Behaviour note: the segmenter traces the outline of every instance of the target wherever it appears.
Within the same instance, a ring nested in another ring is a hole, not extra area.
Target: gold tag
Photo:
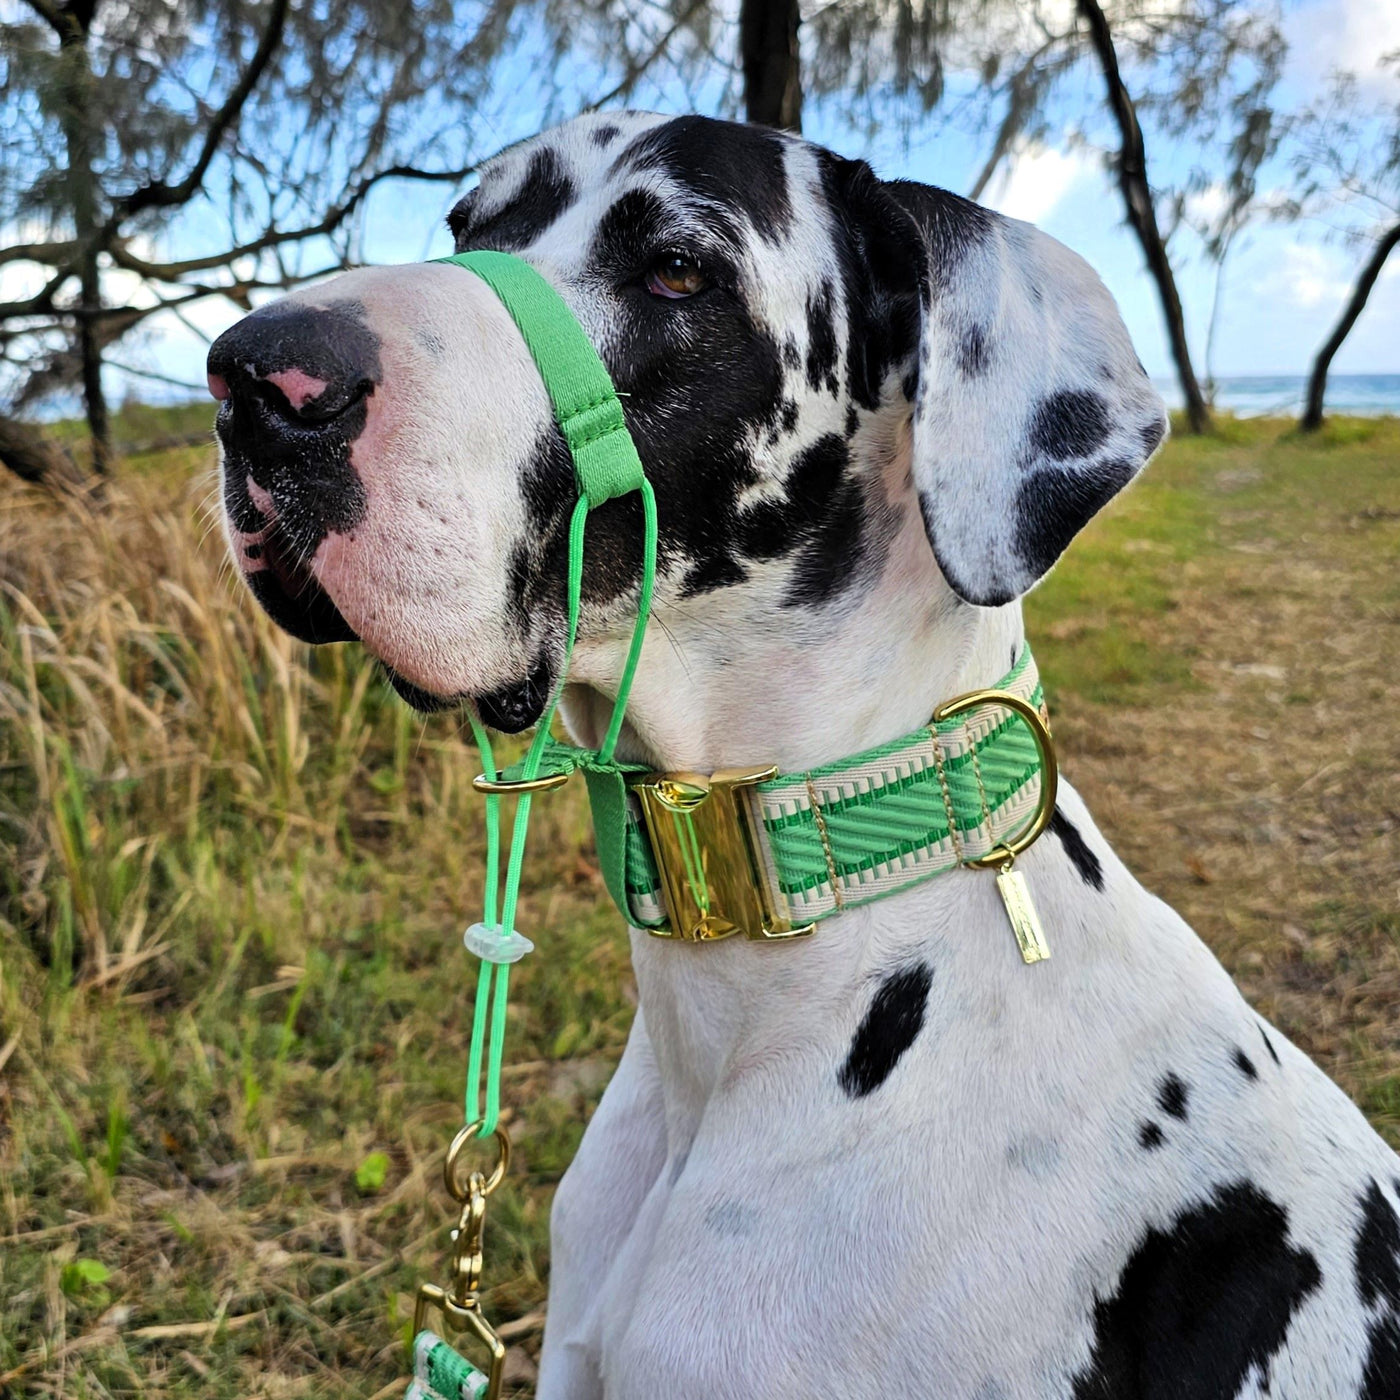
[[[1023,874],[1013,868],[1009,860],[997,873],[997,887],[1016,937],[1023,960],[1027,965],[1050,958],[1050,952]]]

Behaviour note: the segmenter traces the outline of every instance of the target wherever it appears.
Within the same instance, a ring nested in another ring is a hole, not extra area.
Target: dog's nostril
[[[290,411],[290,416],[298,421],[311,424],[325,423],[340,417],[373,392],[373,383],[367,379],[341,385],[322,385],[315,394],[289,393],[285,386],[277,382],[277,377],[269,376],[269,383],[275,385],[281,394],[282,403],[274,405],[282,412]]]

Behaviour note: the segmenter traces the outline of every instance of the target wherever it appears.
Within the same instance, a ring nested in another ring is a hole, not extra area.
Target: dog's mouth
[[[502,733],[512,734],[524,731],[539,720],[548,701],[553,678],[552,669],[542,655],[526,676],[482,695],[440,696],[417,685],[380,658],[379,665],[389,683],[404,702],[420,713],[432,714],[473,704],[483,723]]]
[[[260,532],[260,538],[242,543],[245,580],[259,603],[273,620],[292,636],[314,645],[358,640],[357,634],[316,579],[309,566],[294,553],[274,521]]]
[[[309,549],[300,542],[295,520],[285,519],[272,492],[253,484],[247,473],[226,470],[224,488],[231,549],[249,590],[272,620],[292,636],[313,645],[365,640],[347,618],[317,574],[327,566],[318,544]],[[408,673],[416,669],[401,656],[386,659],[376,641],[393,651],[388,633],[365,643],[393,689],[406,704],[425,716],[472,705],[487,726],[509,735],[525,730],[538,721],[548,701],[555,675],[546,648],[541,648],[522,676],[484,693],[430,689]],[[322,534],[323,540],[334,543],[338,536]]]

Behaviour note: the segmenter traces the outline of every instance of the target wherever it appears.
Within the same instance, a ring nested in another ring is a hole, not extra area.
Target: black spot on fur
[[[1373,1306],[1384,1301],[1392,1310],[1400,1310],[1400,1224],[1395,1209],[1376,1181],[1372,1180],[1360,1201],[1362,1215],[1354,1243],[1354,1261],[1358,1293],[1365,1304]]]
[[[1245,1077],[1251,1080],[1257,1080],[1258,1072],[1253,1062],[1241,1047],[1236,1047],[1233,1056],[1235,1065]]]
[[[1282,1065],[1278,1054],[1262,1024],[1259,1027],[1261,1037],[1271,1058],[1277,1067]]]
[[[975,324],[968,328],[960,340],[957,353],[957,362],[959,370],[965,378],[976,378],[986,371],[989,361],[989,348],[984,327]]]
[[[828,434],[803,453],[795,475],[811,483],[804,508],[814,523],[798,555],[792,579],[783,600],[784,606],[815,606],[824,603],[851,584],[858,577],[867,552],[867,511],[862,481],[847,474],[850,452],[844,439]]]
[[[1015,503],[1015,549],[1029,570],[1036,578],[1046,573],[1086,522],[1132,478],[1134,467],[1130,462],[1114,460],[1071,471],[1050,467],[1033,471],[1019,487]]]
[[[466,247],[512,251],[526,248],[543,234],[577,199],[577,191],[557,152],[549,146],[542,146],[531,155],[525,177],[518,190],[502,208],[477,220],[476,213],[459,238]]]
[[[859,413],[854,405],[848,405],[845,428],[846,435],[849,439],[858,432],[860,422]]]
[[[605,148],[615,140],[619,133],[619,129],[616,125],[608,124],[596,128],[592,133],[590,138],[593,144],[600,148]]]
[[[839,1085],[851,1099],[867,1096],[883,1084],[922,1030],[933,973],[930,967],[921,964],[892,974],[881,982],[851,1044],[847,1057],[838,1074]]]
[[[781,423],[784,432],[790,434],[794,431],[797,425],[799,413],[798,406],[795,400],[788,399],[782,404]]]
[[[246,575],[248,587],[258,602],[277,625],[294,637],[314,645],[357,640],[357,636],[328,596],[307,571],[301,580],[288,582],[270,567]]]
[[[856,405],[869,410],[878,409],[887,375],[897,370],[902,381],[913,366],[920,333],[925,254],[910,216],[864,162],[843,160],[824,152],[819,155],[824,194],[834,216],[833,247],[840,272],[837,285],[843,298],[847,325],[845,353],[846,387]]]
[[[1145,1150],[1150,1150],[1160,1147],[1164,1141],[1164,1136],[1160,1127],[1157,1123],[1148,1120],[1139,1127],[1139,1143]]]
[[[1027,435],[1031,451],[1058,462],[1089,457],[1104,444],[1111,429],[1107,401],[1097,393],[1078,389],[1056,392],[1040,402],[1032,416]]]
[[[1158,1102],[1163,1111],[1170,1116],[1184,1121],[1187,1116],[1187,1104],[1189,1091],[1185,1083],[1174,1073],[1168,1073],[1158,1085]]]
[[[1067,855],[1085,884],[1100,892],[1104,889],[1102,865],[1098,857],[1089,847],[1076,826],[1064,815],[1062,810],[1057,806],[1048,827],[1060,840]]]
[[[1395,1400],[1400,1394],[1400,1319],[1391,1315],[1377,1321],[1368,1331],[1368,1353],[1362,1379],[1362,1388],[1356,1400]]]
[[[914,221],[926,246],[929,284],[934,293],[946,290],[962,263],[989,239],[998,216],[968,200],[944,190],[915,182],[896,180],[884,182],[884,190]]]
[[[782,137],[768,129],[688,115],[655,127],[634,139],[618,159],[635,170],[661,170],[699,198],[743,217],[768,243],[778,244],[791,226],[792,213]]]
[[[1139,435],[1145,456],[1150,456],[1161,443],[1165,435],[1166,427],[1164,420],[1157,418],[1140,428]]]
[[[849,450],[845,439],[828,433],[798,455],[787,479],[785,498],[766,498],[745,508],[737,518],[734,541],[742,556],[765,560],[798,551],[794,573],[783,602],[786,607],[814,605],[826,601],[858,578],[868,552],[867,510],[862,482],[849,474]]]
[[[834,395],[838,392],[838,382],[836,374],[837,348],[833,315],[833,289],[830,282],[824,280],[816,294],[807,301],[808,349],[806,364],[806,375],[810,387],[815,390],[825,385],[828,392]]]
[[[1219,1400],[1236,1395],[1248,1375],[1256,1369],[1267,1380],[1272,1359],[1283,1345],[1294,1313],[1322,1279],[1313,1254],[1289,1245],[1287,1211],[1248,1181],[1217,1187],[1211,1199],[1180,1214],[1166,1230],[1149,1229],[1122,1269],[1115,1295],[1095,1300],[1094,1347],[1089,1365],[1074,1378],[1073,1400]]]
[[[680,593],[682,597],[697,596],[716,589],[743,583],[749,577],[746,570],[730,553],[718,552],[709,555],[690,569],[682,581]]]
[[[802,362],[800,349],[795,337],[789,336],[784,340],[783,351],[783,358],[785,366],[790,370],[796,370],[800,367]]]

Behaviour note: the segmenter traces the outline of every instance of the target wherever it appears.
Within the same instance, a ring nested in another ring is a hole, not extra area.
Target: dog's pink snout
[[[230,397],[230,390],[226,380],[223,376],[209,371],[207,375],[207,381],[210,394],[217,401],[222,402]]]

